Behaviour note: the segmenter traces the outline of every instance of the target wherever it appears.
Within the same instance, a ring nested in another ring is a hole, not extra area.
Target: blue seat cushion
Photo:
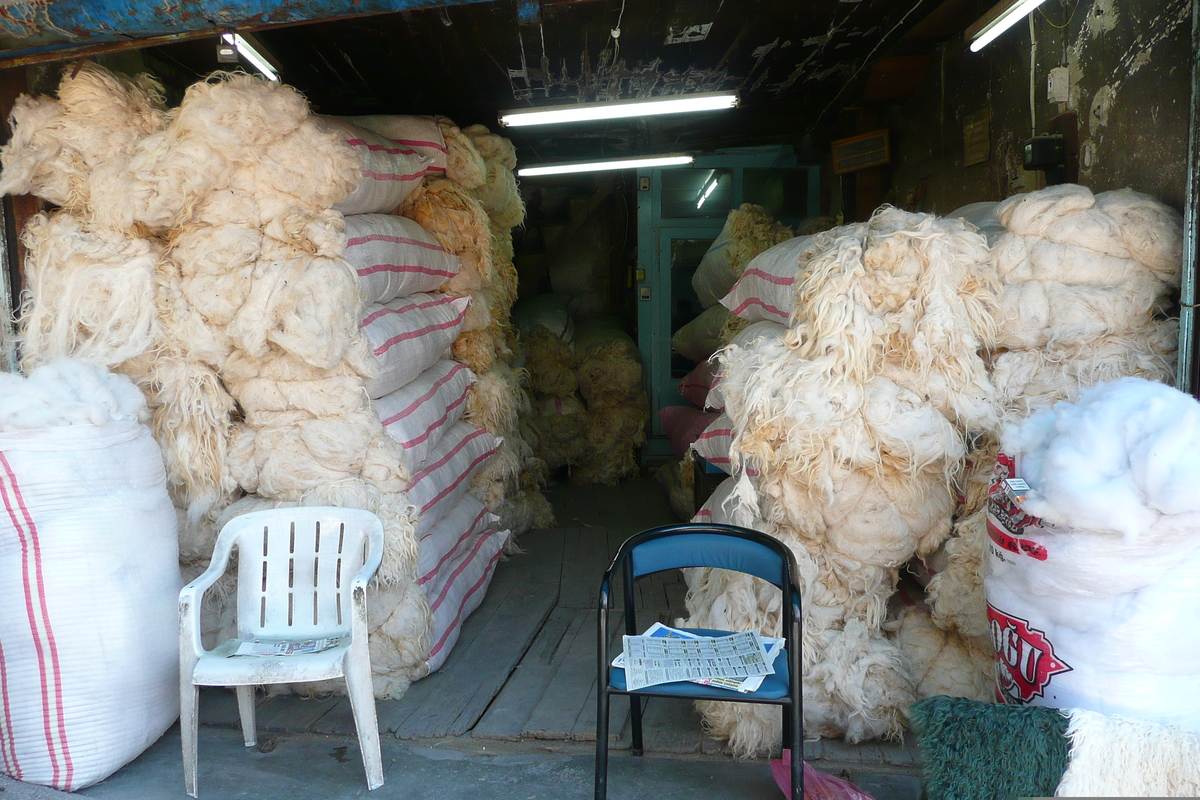
[[[786,648],[782,648],[774,662],[775,673],[765,677],[761,687],[755,692],[743,693],[718,687],[706,686],[688,681],[668,683],[647,687],[639,691],[676,695],[682,697],[695,697],[710,698],[716,695],[736,702],[739,698],[751,698],[769,700],[783,699],[789,697],[789,681],[788,662]],[[612,689],[619,691],[626,691],[625,669],[609,666],[609,684]],[[727,636],[735,632],[711,629],[680,628],[685,631],[706,636]]]

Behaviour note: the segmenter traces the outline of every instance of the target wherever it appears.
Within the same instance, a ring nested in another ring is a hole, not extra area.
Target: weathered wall
[[[1052,0],[1033,13],[1033,36],[1028,21],[1019,23],[979,53],[971,53],[960,38],[940,45],[918,90],[909,101],[890,107],[887,120],[893,136],[895,202],[942,214],[971,201],[994,200],[1039,187],[1040,173],[1026,173],[1021,167],[1020,144],[1034,132],[1044,133],[1051,118],[1066,110],[1078,112],[1079,182],[1099,191],[1129,186],[1156,196],[1179,209],[1183,208],[1190,94],[1191,0],[1078,0],[1072,17],[1070,3]],[[963,167],[963,117],[991,110],[991,153],[988,162]],[[1048,103],[1046,84],[1049,69],[1066,64],[1071,70],[1070,103]],[[1031,106],[1031,52],[1034,62]]]

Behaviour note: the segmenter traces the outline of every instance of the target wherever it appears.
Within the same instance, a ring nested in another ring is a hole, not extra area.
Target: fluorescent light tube
[[[592,103],[505,111],[500,113],[500,125],[510,127],[602,120],[669,114],[689,113],[729,109],[738,106],[738,96],[736,92],[715,92],[651,99],[601,103]]]
[[[698,200],[696,208],[699,210],[709,197],[710,197],[717,187],[718,183],[718,178],[713,178],[709,183]]]
[[[268,79],[276,82],[280,80],[279,75],[265,58],[239,34],[222,34],[223,41],[234,46],[238,51],[245,58]]]
[[[694,162],[694,156],[674,154],[668,155],[615,160],[546,165],[521,168],[517,170],[518,177],[530,177],[639,168],[688,165]]]
[[[970,42],[970,50],[976,53],[1042,4],[1045,0],[1006,0],[994,7],[990,11],[967,30],[966,35]]]

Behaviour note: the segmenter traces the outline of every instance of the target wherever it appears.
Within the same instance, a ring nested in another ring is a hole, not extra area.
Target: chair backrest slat
[[[786,561],[780,552],[765,544],[748,539],[737,538],[711,528],[712,532],[700,530],[650,538],[634,545],[629,552],[635,577],[667,569],[698,567],[720,568],[751,574],[778,586],[784,586]]]
[[[243,638],[304,638],[347,635],[350,627],[350,584],[367,559],[369,526],[380,524],[373,514],[355,509],[325,508],[286,508],[245,514],[232,520],[238,556],[238,637]]]

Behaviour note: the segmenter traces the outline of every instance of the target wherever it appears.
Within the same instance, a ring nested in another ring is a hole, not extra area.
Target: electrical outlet
[[[1070,83],[1069,67],[1058,67],[1051,70],[1048,75],[1047,86],[1048,101],[1058,103],[1069,103]]]

